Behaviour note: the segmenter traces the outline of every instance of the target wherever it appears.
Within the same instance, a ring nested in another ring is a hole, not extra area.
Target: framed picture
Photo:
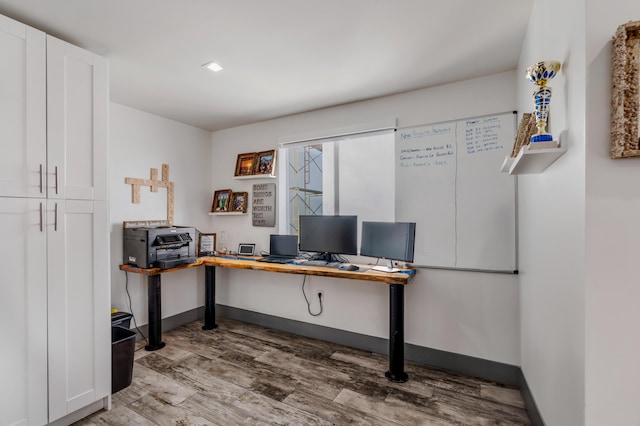
[[[229,212],[229,206],[232,190],[230,189],[225,189],[223,190],[216,190],[214,194],[213,202],[211,212],[217,213],[218,212]]]
[[[199,233],[198,251],[198,255],[211,255],[215,253],[216,247],[216,233]]]
[[[246,213],[247,209],[248,201],[248,192],[233,192],[231,196],[230,206],[229,211]]]
[[[255,251],[255,244],[251,243],[240,243],[238,249],[238,255],[251,256],[253,256]]]
[[[257,153],[256,158],[255,165],[254,174],[259,175],[264,174],[273,176],[275,172],[275,168],[276,150],[270,150]]]
[[[248,176],[253,174],[256,160],[256,153],[245,153],[243,154],[239,154],[237,157],[235,172],[234,176]]]
[[[640,135],[639,128],[640,106],[639,94],[640,80],[640,57],[636,54],[640,48],[640,20],[624,24],[618,27],[612,42],[612,60],[611,149],[610,155],[612,159],[640,156]]]
[[[510,157],[512,158],[516,158],[523,146],[529,145],[530,141],[530,137],[537,131],[536,122],[534,114],[528,113],[523,113],[523,115],[517,130],[517,133],[515,141]]]

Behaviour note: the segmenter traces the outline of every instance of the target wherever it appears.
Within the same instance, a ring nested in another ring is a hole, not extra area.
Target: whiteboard
[[[516,177],[500,171],[504,158],[511,153],[516,129],[516,113],[510,112],[500,114],[397,129],[395,144],[396,221],[416,222],[415,265],[447,268],[513,272],[517,271],[516,230],[516,206],[517,186]]]

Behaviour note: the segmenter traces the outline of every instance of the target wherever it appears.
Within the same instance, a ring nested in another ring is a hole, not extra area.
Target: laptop
[[[262,262],[277,263],[288,263],[296,259],[298,255],[298,237],[294,235],[282,235],[272,234],[270,237],[270,246],[269,255],[257,260]]]

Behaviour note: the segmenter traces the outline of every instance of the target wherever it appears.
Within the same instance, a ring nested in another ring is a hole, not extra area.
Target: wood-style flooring
[[[165,348],[152,352],[136,350],[132,385],[112,395],[112,410],[98,412],[76,423],[81,426],[114,425],[348,425],[511,425],[530,424],[519,390],[488,381],[409,362],[404,363],[410,378],[407,383],[391,383],[383,376],[389,364],[386,356],[224,318],[217,318],[219,329],[208,331],[201,330],[202,322],[197,321],[162,334]]]

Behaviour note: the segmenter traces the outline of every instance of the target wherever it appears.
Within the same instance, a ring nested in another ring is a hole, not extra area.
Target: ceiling
[[[0,13],[108,58],[110,66],[111,101],[212,131],[298,113],[512,70],[516,68],[534,0],[127,0],[0,0]],[[225,68],[216,74],[200,66],[212,60]]]

